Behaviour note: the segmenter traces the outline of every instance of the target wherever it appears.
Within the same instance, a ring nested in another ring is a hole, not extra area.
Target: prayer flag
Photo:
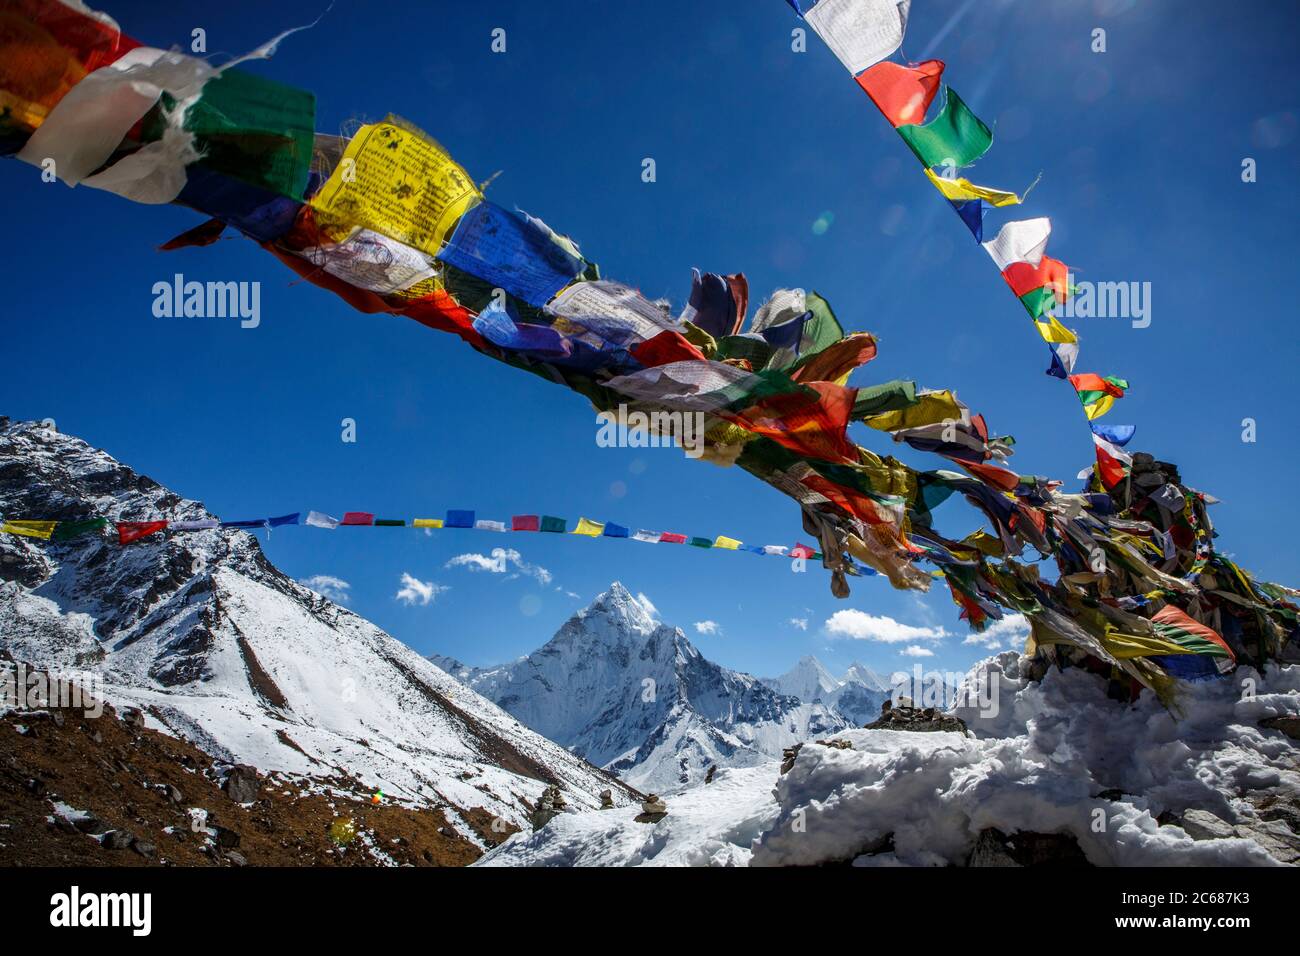
[[[1050,219],[1042,217],[1029,220],[1012,221],[1004,224],[995,238],[982,244],[998,266],[999,271],[1004,271],[1015,262],[1029,262],[1033,267],[1039,264],[1045,251],[1051,230]]]
[[[701,548],[712,548],[713,544],[712,540],[705,537],[692,536],[689,540],[688,545]]]
[[[912,66],[905,66],[888,61],[880,62],[855,77],[857,82],[893,126],[922,123],[939,86],[945,63],[938,60],[929,60]]]
[[[807,0],[802,0],[805,19],[850,73],[856,75],[894,53],[903,42],[911,0],[820,0],[809,9]]]
[[[540,526],[539,517],[536,515],[517,515],[512,517],[511,522],[511,530],[518,532],[537,532]]]
[[[661,543],[682,544],[687,541],[687,536],[681,534],[669,532],[663,532],[660,539]]]
[[[647,543],[659,543],[661,539],[661,533],[642,529],[637,531],[632,537],[635,540]]]
[[[308,514],[305,524],[309,526],[331,529],[335,529],[340,523],[338,519],[326,514],[312,510]]]
[[[1002,207],[1021,203],[1021,197],[1014,193],[974,184],[967,179],[958,177],[950,178],[940,176],[927,167],[924,171],[927,177],[946,199],[953,203],[977,200],[982,200],[994,207]]]
[[[992,142],[992,133],[969,109],[957,94],[949,86],[943,109],[930,123],[923,125],[909,124],[897,127],[897,131],[925,167],[963,167],[972,164],[987,152]]]
[[[739,548],[743,542],[729,537],[720,535],[714,541],[713,546],[717,548],[735,550]]]
[[[42,520],[17,520],[15,521],[7,521],[0,527],[0,531],[11,534],[38,538],[44,540],[50,539],[58,522]]]
[[[622,538],[629,538],[629,529],[623,526],[613,523],[606,523],[604,528],[603,535],[607,537]]]
[[[78,521],[59,521],[54,530],[52,539],[56,541],[67,540],[93,531],[97,531],[107,525],[109,519],[102,517]]]
[[[506,532],[506,527],[504,522],[494,520],[482,519],[477,519],[474,524],[474,528],[478,530],[498,532]]]
[[[447,510],[444,527],[449,528],[473,528],[475,521],[475,512],[471,510]]]
[[[444,527],[444,519],[415,518],[413,522],[413,527],[419,528],[440,529]]]
[[[374,523],[374,516],[372,513],[360,512],[345,512],[344,516],[340,524],[344,526],[372,526]]]
[[[594,537],[602,535],[604,527],[603,523],[594,522],[581,516],[577,526],[572,533],[574,534]]]
[[[541,520],[540,531],[550,533],[565,533],[567,525],[566,519],[550,516],[543,516]]]
[[[116,524],[120,544],[124,545],[163,530],[167,528],[168,522],[161,520],[156,521],[132,522],[120,522]]]

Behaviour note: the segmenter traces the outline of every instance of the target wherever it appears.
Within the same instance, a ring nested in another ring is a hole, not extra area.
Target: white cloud
[[[519,551],[514,549],[496,548],[488,555],[477,553],[466,553],[455,556],[446,563],[447,568],[464,567],[471,571],[484,571],[495,574],[503,574],[513,568],[520,574],[535,578],[540,585],[549,585],[552,580],[552,574],[548,569],[524,561]]]
[[[695,622],[694,627],[699,634],[706,635],[718,635],[721,631],[721,627],[717,622],[710,620]]]
[[[446,586],[442,586],[434,582],[423,582],[406,572],[402,572],[401,581],[402,586],[396,594],[395,599],[409,606],[426,606],[434,602],[437,596],[450,589]]]
[[[808,629],[809,620],[806,618],[790,618],[788,623],[800,630],[805,631]]]
[[[658,619],[659,613],[658,609],[648,597],[643,592],[638,592],[635,599],[642,607],[651,618]]]
[[[963,645],[978,645],[990,650],[996,650],[1002,647],[1004,639],[1009,647],[1022,642],[1029,636],[1030,628],[1028,620],[1022,614],[1012,614],[992,623],[982,632],[972,632],[963,641]]]
[[[315,575],[307,578],[299,579],[299,583],[328,599],[337,603],[346,604],[350,597],[350,583],[337,577],[326,575]]]
[[[934,651],[918,645],[910,645],[900,651],[900,655],[911,657],[934,657]]]
[[[943,627],[918,627],[901,623],[890,617],[873,615],[856,609],[846,609],[835,612],[824,624],[830,636],[887,643],[903,643],[921,640],[939,640],[949,635]]]

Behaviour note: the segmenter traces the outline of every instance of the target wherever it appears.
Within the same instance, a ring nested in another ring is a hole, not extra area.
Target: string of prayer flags
[[[975,116],[955,91],[948,86],[944,105],[939,114],[926,125],[908,124],[897,127],[897,131],[926,168],[943,167],[959,168],[971,165],[986,153],[992,144],[992,133],[984,123]]]
[[[929,60],[918,64],[906,66],[887,61],[879,62],[854,78],[890,123],[895,127],[922,122],[939,87],[945,64],[938,60]]]
[[[851,74],[856,75],[894,53],[901,45],[905,34],[911,0],[798,0],[792,0],[792,5],[804,18]]]

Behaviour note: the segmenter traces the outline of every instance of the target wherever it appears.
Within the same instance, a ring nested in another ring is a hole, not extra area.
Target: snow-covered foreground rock
[[[475,865],[494,866],[748,866],[752,841],[773,824],[779,812],[770,792],[776,764],[718,770],[711,784],[695,787],[669,799],[669,815],[654,825],[634,821],[640,810],[633,808],[561,814],[536,833],[518,834],[479,860]]]
[[[1244,668],[1225,681],[1185,685],[1180,717],[1167,712],[1147,694],[1132,707],[1106,699],[1101,681],[1081,671],[1049,672],[1039,684],[1022,677],[1018,655],[1009,652],[986,661],[971,674],[996,679],[996,714],[958,707],[973,735],[849,729],[835,735],[852,749],[806,744],[784,776],[776,764],[719,773],[714,783],[671,798],[668,817],[653,825],[632,823],[633,810],[564,815],[536,834],[518,834],[480,861],[484,865],[685,864],[810,865],[850,861],[858,865],[966,865],[982,831],[992,827],[1015,839],[1015,833],[1067,834],[1094,865],[1269,865],[1292,858],[1300,840],[1282,819],[1260,807],[1300,807],[1300,749],[1280,731],[1257,727],[1259,719],[1300,711],[1300,668],[1290,667],[1261,675]],[[1210,838],[1203,825],[1186,829],[1171,821],[1189,811],[1207,811],[1224,822],[1224,837]]]
[[[107,534],[93,533],[66,543],[0,535],[0,653],[39,668],[92,675],[103,682],[94,691],[113,705],[141,707],[150,726],[187,739],[220,760],[311,778],[346,777],[383,791],[387,800],[452,809],[446,816],[469,839],[483,845],[469,821],[477,810],[521,827],[546,786],[559,785],[570,805],[599,807],[601,790],[611,789],[616,803],[629,803],[635,795],[613,778],[536,733],[361,617],[284,576],[267,561],[256,539],[247,532],[215,529],[153,537],[123,546]],[[211,517],[199,503],[182,498],[81,441],[38,426],[0,420],[0,511],[9,517],[203,520]]]

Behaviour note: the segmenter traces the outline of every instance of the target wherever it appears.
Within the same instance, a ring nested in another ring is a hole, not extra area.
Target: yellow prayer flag
[[[1084,407],[1086,416],[1090,421],[1098,418],[1106,414],[1111,408],[1115,401],[1115,397],[1108,394],[1104,394],[1095,402]]]
[[[348,145],[337,167],[311,202],[321,227],[338,241],[348,236],[356,227],[364,227],[433,256],[440,251],[451,228],[467,210],[482,198],[470,176],[435,142],[413,129],[397,123],[391,115],[385,122],[363,126]]]
[[[584,517],[580,517],[577,527],[571,533],[579,535],[590,536],[602,536],[605,524],[591,521]]]
[[[738,548],[743,542],[729,537],[719,535],[714,542],[714,547],[718,548],[734,550]]]
[[[53,521],[33,520],[6,521],[0,528],[0,532],[49,540],[58,522]]]
[[[1021,203],[1021,198],[1014,193],[974,184],[964,178],[949,179],[935,174],[929,168],[923,171],[931,182],[948,200],[958,202],[980,199],[995,207],[1002,207]]]
[[[417,518],[413,520],[413,527],[420,528],[444,528],[444,519],[439,519]]]
[[[1048,321],[1035,320],[1036,327],[1043,339],[1048,343],[1061,344],[1072,344],[1077,342],[1078,338],[1074,331],[1065,327],[1049,312],[1045,317]]]
[[[905,428],[921,427],[953,420],[961,420],[963,409],[950,390],[941,390],[917,394],[917,404],[900,409],[866,417],[863,421],[870,427],[880,430],[890,432]]]

